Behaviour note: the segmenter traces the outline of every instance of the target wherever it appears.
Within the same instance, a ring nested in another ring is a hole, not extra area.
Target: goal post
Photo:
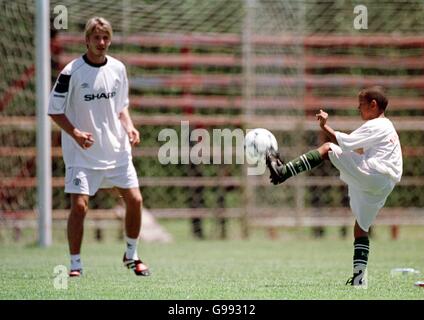
[[[48,101],[51,84],[50,47],[49,14],[49,0],[36,0],[36,29],[35,36],[36,58],[36,92],[37,126],[36,142],[37,152],[37,206],[39,230],[39,245],[43,247],[51,246],[52,242],[52,196],[51,175],[52,171],[51,166],[51,128],[50,121],[47,114],[48,108]]]

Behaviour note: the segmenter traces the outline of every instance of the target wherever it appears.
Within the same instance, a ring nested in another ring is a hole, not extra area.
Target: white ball
[[[245,137],[245,152],[246,158],[249,164],[255,164],[259,162],[265,162],[265,155],[268,150],[278,151],[278,145],[277,141],[275,137],[271,132],[266,129],[262,128],[256,128],[248,132]]]

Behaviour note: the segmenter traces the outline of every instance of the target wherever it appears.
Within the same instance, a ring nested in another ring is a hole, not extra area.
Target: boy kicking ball
[[[322,110],[316,115],[322,129],[331,141],[324,144],[317,149],[308,152],[285,164],[276,153],[267,152],[266,162],[269,169],[271,182],[276,185],[301,172],[311,170],[319,165],[325,160],[329,160],[340,172],[340,179],[348,185],[348,193],[350,200],[350,207],[356,219],[354,227],[354,237],[353,276],[345,283],[355,286],[365,285],[365,273],[368,261],[369,247],[368,231],[379,211],[384,205],[387,198],[401,178],[402,174],[402,154],[398,135],[391,121],[384,116],[388,101],[381,87],[375,86],[362,90],[359,94],[359,112],[365,123],[350,134],[335,131],[327,124],[328,114]]]

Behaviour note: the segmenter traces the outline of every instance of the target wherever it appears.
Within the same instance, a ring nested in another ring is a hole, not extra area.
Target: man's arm
[[[92,133],[81,131],[74,126],[69,120],[65,114],[48,114],[56,124],[68,134],[84,149],[88,149],[93,145],[94,141],[92,135]]]
[[[338,144],[335,134],[335,131],[328,125],[327,124],[328,117],[328,113],[324,112],[321,108],[320,111],[317,115],[316,113],[317,120],[319,120],[321,129],[325,132],[327,136],[330,140],[332,142],[335,144]]]
[[[119,118],[127,133],[128,134],[131,145],[134,146],[140,143],[140,136],[139,132],[134,126],[128,110],[128,106],[120,112],[119,117]]]

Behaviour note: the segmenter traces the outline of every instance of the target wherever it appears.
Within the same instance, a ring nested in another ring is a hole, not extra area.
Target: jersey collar
[[[91,66],[94,67],[98,68],[103,66],[107,64],[108,60],[107,61],[107,57],[106,57],[104,62],[99,64],[92,63],[92,62],[88,60],[90,59],[88,59],[86,54],[85,53],[82,57],[85,62],[86,63]]]

